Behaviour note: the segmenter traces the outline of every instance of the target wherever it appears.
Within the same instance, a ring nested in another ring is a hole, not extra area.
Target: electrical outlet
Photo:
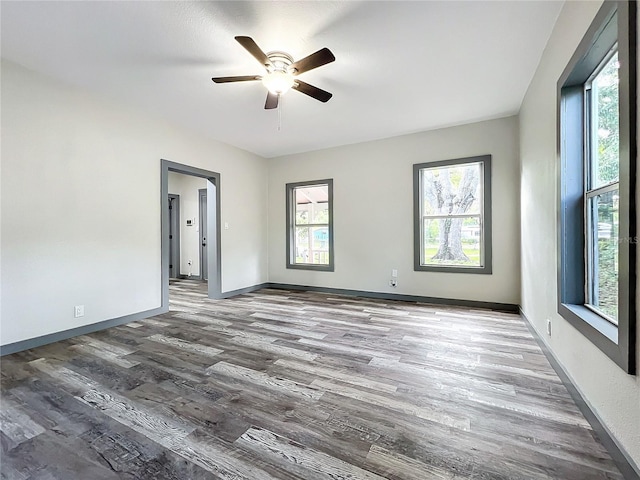
[[[84,315],[84,305],[78,305],[74,307],[74,317],[76,318],[85,316]]]
[[[192,261],[190,258],[188,261],[188,265],[192,265]]]
[[[551,336],[552,330],[551,320],[549,319],[547,319],[546,327],[547,333],[550,337]]]
[[[389,281],[389,285],[392,287],[397,287],[397,279],[394,278]]]

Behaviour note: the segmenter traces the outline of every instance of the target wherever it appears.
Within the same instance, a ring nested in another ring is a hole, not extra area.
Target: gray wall
[[[520,136],[522,228],[522,303],[523,311],[566,369],[581,392],[602,420],[636,462],[640,465],[640,376],[629,376],[561,317],[557,314],[556,241],[557,237],[556,118],[556,83],[601,5],[601,2],[567,2],[559,18],[534,78],[526,95],[520,114]],[[552,320],[552,336],[546,334],[546,319]]]
[[[222,291],[235,290],[267,281],[267,211],[264,201],[267,195],[267,161],[255,155],[185,131],[168,123],[64,85],[4,60],[2,64],[1,226],[1,340],[2,345],[157,308],[161,302],[160,217],[160,162],[161,158],[221,173],[222,221],[229,223],[230,228],[222,232]],[[85,317],[74,318],[74,305],[85,305]]]
[[[494,120],[273,159],[269,163],[269,277],[272,282],[460,299],[517,304],[520,300],[519,229],[519,178],[517,117]],[[413,164],[425,162],[474,156],[492,154],[493,228],[493,275],[488,275],[413,271]],[[285,183],[334,178],[335,272],[320,272],[286,269],[285,244]],[[398,269],[398,286],[394,288],[388,285],[392,269]]]

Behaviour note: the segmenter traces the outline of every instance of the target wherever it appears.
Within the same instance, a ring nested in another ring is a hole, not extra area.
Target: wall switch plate
[[[392,277],[396,277],[398,276],[397,269],[392,269],[392,273],[391,275]]]
[[[78,305],[74,307],[74,317],[76,318],[84,316],[84,305]]]
[[[229,224],[228,222],[224,222],[224,229],[227,230],[229,229]]]
[[[551,336],[552,328],[551,324],[551,320],[549,319],[547,319],[546,329],[549,336]]]

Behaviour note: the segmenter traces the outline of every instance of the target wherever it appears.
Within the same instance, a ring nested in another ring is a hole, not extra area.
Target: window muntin
[[[305,268],[323,270],[333,270],[332,211],[332,179],[314,182],[304,182],[287,184],[287,268]]]
[[[586,189],[584,195],[586,217],[585,228],[586,249],[585,254],[585,305],[595,311],[609,321],[617,325],[618,321],[618,287],[619,267],[618,262],[619,216],[619,74],[618,52],[616,48],[605,60],[585,84],[585,108],[586,116],[584,124],[585,132],[585,181]]]
[[[490,155],[418,164],[414,165],[415,233],[415,270],[430,270],[466,273],[491,273],[490,256],[490,178]]]

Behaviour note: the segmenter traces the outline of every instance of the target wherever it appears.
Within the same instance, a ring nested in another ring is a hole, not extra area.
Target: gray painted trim
[[[220,179],[219,174],[216,179],[209,178],[207,184],[207,246],[209,247],[207,253],[207,272],[208,296],[211,298],[219,298],[222,289],[221,272],[221,239],[220,190]],[[215,201],[214,208],[211,208],[213,200]],[[214,255],[210,254],[215,251]]]
[[[585,272],[584,204],[583,200],[584,186],[583,164],[582,159],[584,148],[583,126],[584,122],[583,103],[583,87],[574,86],[562,89],[558,86],[558,140],[569,137],[576,141],[564,142],[558,145],[558,158],[557,167],[558,181],[565,184],[562,191],[558,190],[557,199],[559,205],[557,214],[558,230],[558,256],[557,275],[558,301],[574,304],[585,304],[585,290],[584,286]],[[563,243],[572,246],[563,250]],[[571,275],[564,274],[571,271]]]
[[[286,269],[296,269],[333,272],[335,264],[333,204],[334,200],[333,193],[333,179],[325,179],[323,180],[286,183]],[[293,254],[292,249],[294,233],[293,225],[296,210],[294,206],[293,190],[298,187],[305,186],[324,185],[328,185],[329,234],[329,265],[298,264],[292,263]]]
[[[637,2],[604,2],[557,83],[558,167],[558,260],[558,313],[626,372],[636,374],[637,351],[636,338],[636,255],[637,229],[636,224],[637,102]],[[582,171],[584,162],[583,127],[584,122],[583,113],[584,95],[582,86],[607,55],[616,39],[618,40],[618,54],[620,61],[620,209],[619,238],[626,241],[619,242],[618,251],[619,258],[618,327],[611,333],[611,325],[583,306],[585,302],[584,286],[585,282],[584,208],[582,197],[584,190]]]
[[[143,319],[166,313],[168,310],[161,308],[149,310],[95,323],[37,337],[0,346],[0,356],[6,355],[38,347],[82,335],[91,333]]]
[[[616,13],[617,3],[623,2],[605,1],[592,22],[569,62],[558,81],[558,85],[562,85],[567,87],[576,86],[583,84],[600,62],[609,52],[617,40],[617,31],[616,24],[612,20]]]
[[[312,291],[339,295],[354,296],[399,301],[424,303],[486,309],[510,312],[518,312],[518,305],[514,304],[488,302],[471,300],[421,296],[404,294],[387,293],[325,287],[310,286],[290,284],[267,283],[264,288],[269,288],[287,290]]]
[[[265,288],[282,290],[309,291],[359,297],[423,303],[485,309],[508,312],[519,312],[519,306],[514,304],[458,299],[443,298],[381,292],[373,292],[367,291],[326,287],[275,283],[268,282],[222,293],[220,298],[229,298],[239,294],[248,293]]]
[[[251,286],[239,289],[225,292],[221,293],[219,298],[224,299],[247,293],[249,293],[265,288],[271,288],[269,283],[261,283],[263,284],[258,284]]]
[[[567,389],[570,395],[593,429],[595,434],[607,450],[626,480],[640,480],[640,468],[622,446],[604,423],[593,407],[588,401],[575,384],[572,378],[564,368],[544,339],[537,331],[520,307],[520,314],[525,321],[526,325],[552,367]]]
[[[221,175],[215,172],[177,163],[162,159],[161,165],[161,257],[162,307],[168,310],[169,292],[168,263],[169,259],[168,250],[168,206],[166,200],[168,193],[168,175],[169,171],[208,179],[208,207],[215,198],[215,208],[208,208],[208,239],[214,238],[213,246],[209,241],[210,251],[214,251],[215,255],[208,255],[209,268],[208,293],[209,298],[220,298],[221,292],[221,243],[220,212],[221,208],[220,201],[221,196],[220,191]],[[215,227],[215,236],[210,234]]]
[[[174,236],[176,237],[174,240],[174,258],[177,259],[174,263],[177,263],[177,275],[173,278],[179,278],[181,275],[181,255],[180,257],[181,249],[180,242],[181,234],[180,211],[181,207],[180,200],[180,196],[177,194],[173,194],[169,193],[167,197],[176,201],[177,209],[175,216],[175,223],[177,227],[177,234],[174,230]]]
[[[449,273],[492,274],[492,209],[491,180],[492,176],[491,169],[491,154],[477,156],[414,164],[413,169],[414,226],[414,271],[425,271]],[[483,166],[483,205],[482,220],[483,250],[484,267],[465,267],[426,265],[421,265],[421,237],[422,221],[421,214],[420,169],[455,165],[482,162]]]
[[[636,209],[638,148],[637,127],[637,112],[638,108],[637,91],[638,54],[637,50],[638,38],[638,3],[634,2],[619,2],[618,10],[620,38],[625,39],[619,47],[619,58],[624,58],[620,70],[620,166],[620,208],[630,213],[620,224],[620,236],[631,240],[622,245],[619,251],[619,263],[628,267],[620,271],[620,283],[627,287],[621,293],[620,304],[626,306],[618,316],[623,317],[619,330],[619,344],[628,364],[627,373],[635,373],[640,356],[637,352],[636,338],[637,324],[637,280],[636,276],[637,254],[637,224]]]

